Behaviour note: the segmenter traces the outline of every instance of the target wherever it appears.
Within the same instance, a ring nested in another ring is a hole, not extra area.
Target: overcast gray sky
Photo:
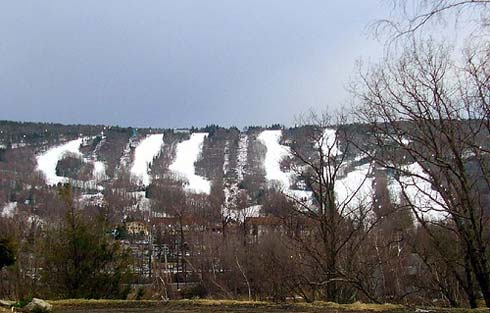
[[[296,115],[311,108],[320,109],[337,107],[347,100],[348,95],[344,88],[355,67],[355,61],[360,58],[377,58],[383,49],[366,31],[366,26],[377,19],[386,17],[389,7],[381,0],[303,0],[207,0],[153,0],[52,0],[46,1],[2,0],[0,4],[0,119],[73,123],[97,123],[128,126],[179,127],[216,123],[226,126],[262,125],[276,123],[292,124]]]

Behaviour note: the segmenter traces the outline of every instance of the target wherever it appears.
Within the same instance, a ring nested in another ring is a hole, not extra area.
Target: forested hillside
[[[310,301],[318,298],[348,303],[355,300],[427,303],[433,301],[453,304],[465,299],[457,282],[468,268],[452,232],[451,211],[445,199],[451,181],[436,185],[430,175],[444,175],[444,169],[419,159],[412,153],[421,149],[408,123],[399,123],[387,132],[378,124],[335,124],[312,119],[315,123],[289,128],[276,125],[271,127],[225,128],[214,125],[200,129],[143,129],[102,126],[0,122],[0,214],[1,232],[17,255],[15,265],[2,272],[1,294],[19,297],[32,294],[50,297],[117,298],[151,296],[170,298],[204,296],[239,297],[283,300],[294,295]],[[487,215],[488,192],[483,165],[487,157],[468,152],[461,146],[460,160],[473,180],[472,187],[482,191],[478,196],[482,217]],[[473,130],[473,121],[456,124],[461,129]],[[486,149],[488,135],[481,132],[480,149]]]

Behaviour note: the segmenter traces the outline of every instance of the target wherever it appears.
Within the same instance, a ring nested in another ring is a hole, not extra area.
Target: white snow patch
[[[103,187],[96,185],[98,181],[108,178],[105,172],[105,163],[96,160],[96,152],[93,153],[92,159],[85,158],[80,151],[80,146],[89,144],[89,140],[94,138],[92,137],[83,137],[70,141],[62,145],[51,148],[45,152],[36,157],[37,161],[37,170],[42,172],[48,185],[55,185],[59,183],[65,183],[69,182],[75,186],[82,188],[103,189]],[[75,156],[80,157],[84,163],[92,163],[93,167],[92,175],[94,179],[86,181],[77,180],[66,177],[56,176],[56,167],[59,161],[63,159],[68,153],[74,154]]]
[[[230,169],[230,164],[229,147],[229,143],[228,139],[225,143],[224,152],[224,160],[222,170],[223,168],[223,174],[226,176]]]
[[[242,223],[244,222],[246,218],[253,217],[258,217],[260,216],[260,212],[262,208],[262,205],[255,205],[239,210],[241,209],[225,209],[223,212],[223,216]]]
[[[280,184],[281,188],[285,190],[289,189],[290,183],[290,177],[289,173],[286,173],[281,170],[280,165],[281,161],[291,153],[288,147],[284,146],[279,143],[282,135],[282,130],[264,130],[258,137],[259,141],[260,141],[266,146],[267,150],[264,162],[265,169],[266,173],[265,177],[267,181],[276,181]]]
[[[103,206],[104,204],[104,195],[100,192],[99,192],[95,194],[82,194],[80,197],[79,201],[83,204],[87,205],[87,204],[99,206]]]
[[[121,157],[119,162],[118,169],[119,170],[122,168],[126,168],[128,165],[131,159],[131,151],[132,147],[136,146],[136,136],[134,136],[130,138],[123,151],[123,153]]]
[[[412,205],[417,212],[424,220],[435,221],[440,221],[447,218],[448,214],[443,205],[444,201],[442,197],[437,191],[433,189],[427,174],[418,163],[413,163],[402,169],[409,174],[401,176],[398,180],[392,179],[390,180],[389,187],[390,194],[393,200],[399,204],[404,197]]]
[[[243,180],[246,168],[247,163],[248,151],[248,136],[245,134],[240,134],[237,153],[236,158],[236,166],[235,171],[236,175],[236,179],[234,180],[227,175],[231,170],[230,166],[229,155],[229,143],[228,141],[225,147],[225,153],[223,169],[224,177],[224,192],[225,200],[224,202],[223,215],[225,210],[231,208],[235,206],[237,198],[239,194],[239,183]]]
[[[136,204],[130,208],[134,211],[136,211],[141,210],[139,211],[149,212],[151,209],[151,199],[147,198],[146,199],[146,195],[145,191],[135,191],[137,192],[133,192],[129,193],[132,198],[136,199]]]
[[[17,202],[8,202],[3,208],[0,215],[2,217],[11,218],[14,216],[16,208],[17,208]]]
[[[238,184],[236,183],[230,182],[228,175],[230,171],[230,164],[229,141],[226,141],[224,149],[223,175],[225,176],[223,178],[224,186],[223,190],[224,194],[224,207],[227,208],[231,207],[233,205],[235,197],[234,198],[235,194],[238,190]],[[225,209],[222,209],[222,213],[223,211]]]
[[[133,164],[130,171],[131,175],[138,180],[138,182],[145,186],[150,185],[152,177],[149,175],[150,167],[154,159],[160,154],[163,143],[163,134],[154,134],[148,136],[143,140],[139,143],[135,150],[135,156]]]
[[[341,154],[341,152],[339,148],[338,147],[338,141],[336,137],[336,130],[331,128],[325,128],[321,139],[321,144],[323,152],[327,155],[331,157],[334,157]]]
[[[102,131],[101,134],[101,139],[99,143],[97,145],[92,153],[92,156],[91,161],[93,165],[93,168],[92,175],[95,181],[97,182],[108,179],[108,175],[106,173],[106,163],[98,160],[98,154],[103,145],[106,143],[106,136],[104,135],[104,131]]]
[[[404,137],[404,138],[401,139],[402,146],[403,145],[405,145],[406,146],[410,144],[411,142],[412,141],[408,139]]]
[[[373,178],[369,176],[372,166],[368,163],[357,167],[335,182],[335,191],[337,203],[343,212],[340,212],[345,216],[354,215],[358,215],[360,207],[368,210],[372,202],[373,190],[372,186]],[[266,145],[267,151],[264,164],[266,172],[266,179],[269,181],[275,181],[279,182],[283,192],[286,196],[300,202],[309,207],[313,206],[313,192],[304,190],[291,189],[291,183],[294,173],[281,171],[280,166],[282,159],[290,155],[290,148],[279,144],[282,134],[280,130],[266,130],[261,133],[258,138]],[[326,128],[320,143],[323,151],[331,157],[341,155],[336,138],[336,130],[330,128]]]
[[[340,213],[345,216],[356,217],[360,217],[362,212],[360,210],[367,212],[370,210],[373,198],[373,182],[374,178],[370,176],[372,168],[370,162],[356,167],[344,175],[346,176],[336,179],[334,186],[334,190],[336,197],[336,201],[337,205],[341,211]],[[331,128],[325,128],[321,140],[322,150],[327,157],[335,158],[343,154],[339,147],[336,130]],[[353,162],[360,162],[365,156],[361,154],[354,157]],[[342,165],[340,173],[342,173],[344,168],[351,163],[347,163]]]
[[[23,142],[18,142],[20,143],[13,143],[11,144],[11,148],[14,149],[25,147],[27,146],[27,144]]]
[[[94,161],[93,164],[93,176],[95,180],[100,181],[98,180],[103,180],[107,178],[106,171],[106,166],[104,162],[100,161]]]
[[[176,157],[173,163],[168,168],[175,173],[180,178],[184,178],[187,182],[184,189],[191,192],[210,194],[211,183],[203,177],[202,177],[195,174],[195,163],[199,158],[201,154],[203,142],[208,135],[208,133],[193,133],[190,137],[190,139],[182,142],[177,145],[176,152]]]
[[[242,181],[243,181],[247,163],[248,153],[248,135],[246,134],[240,134],[239,144],[238,148],[237,159],[237,164],[236,168],[237,174],[237,181],[238,183]]]
[[[37,170],[41,171],[44,174],[47,185],[55,185],[59,183],[67,182],[69,179],[65,177],[57,176],[56,173],[56,167],[58,162],[68,153],[72,153],[78,156],[82,155],[79,149],[84,139],[80,138],[75,140],[70,141],[64,144],[50,149],[41,155],[37,156]]]
[[[40,217],[36,215],[30,215],[27,217],[27,221],[29,224],[42,225],[46,225],[46,224],[45,220]]]
[[[280,144],[280,140],[282,135],[282,130],[264,130],[257,138],[265,145],[267,149],[264,164],[266,175],[266,180],[273,184],[277,182],[280,186],[283,193],[290,198],[305,205],[311,206],[313,204],[312,199],[312,191],[291,189],[291,179],[295,173],[287,172],[283,172],[280,167],[280,162],[291,154],[289,147]]]
[[[371,165],[368,163],[355,168],[354,170],[349,172],[345,177],[336,181],[334,188],[336,196],[336,200],[339,207],[344,212],[341,212],[344,216],[357,215],[359,209],[363,207],[366,211],[369,210],[373,199],[373,177],[369,177],[371,170]]]

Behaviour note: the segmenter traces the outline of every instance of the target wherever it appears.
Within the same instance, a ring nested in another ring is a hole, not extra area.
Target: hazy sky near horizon
[[[175,127],[201,126],[212,123],[228,126],[262,125],[276,123],[293,124],[295,116],[312,108],[318,110],[338,108],[349,100],[345,87],[354,72],[356,59],[379,58],[383,48],[365,28],[375,20],[387,17],[390,10],[385,0],[347,0],[341,1],[311,0],[300,1],[280,0],[214,0],[210,1],[168,0],[54,0],[46,1],[24,0],[5,0],[0,3],[0,120],[36,121],[130,126]]]

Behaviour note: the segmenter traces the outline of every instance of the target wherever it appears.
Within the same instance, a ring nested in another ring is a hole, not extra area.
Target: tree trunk
[[[490,276],[488,270],[488,266],[486,258],[484,252],[476,251],[474,240],[468,240],[468,256],[474,272],[476,280],[479,286],[486,305],[486,307],[490,308]]]
[[[464,288],[467,295],[468,302],[470,306],[472,309],[477,308],[477,304],[475,292],[474,293],[473,274],[471,268],[470,261],[467,255],[465,255],[465,271],[467,284],[465,288]]]

